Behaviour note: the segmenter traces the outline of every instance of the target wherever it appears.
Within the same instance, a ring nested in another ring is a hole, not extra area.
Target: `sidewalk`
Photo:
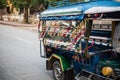
[[[14,26],[12,27],[16,27],[24,29],[32,30],[33,31],[37,31],[37,24],[25,24],[17,22],[13,22],[5,21],[0,21],[0,24]]]

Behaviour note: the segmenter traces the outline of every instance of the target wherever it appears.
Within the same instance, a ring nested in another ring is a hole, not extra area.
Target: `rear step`
[[[79,78],[75,80],[90,80],[83,76],[79,76],[81,77],[77,77]]]
[[[76,74],[75,80],[115,80],[113,79],[112,79],[98,75],[94,73],[84,70],[82,70],[77,76]]]

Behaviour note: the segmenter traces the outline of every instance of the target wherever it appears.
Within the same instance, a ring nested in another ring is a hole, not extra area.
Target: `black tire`
[[[53,64],[53,75],[55,80],[65,80],[65,74],[62,70],[62,68],[59,61],[55,61]]]

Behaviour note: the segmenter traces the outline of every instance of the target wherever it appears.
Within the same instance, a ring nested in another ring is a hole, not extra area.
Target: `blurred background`
[[[25,23],[29,23],[36,24],[38,22],[39,14],[40,13],[49,7],[49,8],[57,6],[60,6],[66,4],[79,2],[86,1],[90,1],[88,0],[0,0],[0,20],[9,21],[20,22]]]

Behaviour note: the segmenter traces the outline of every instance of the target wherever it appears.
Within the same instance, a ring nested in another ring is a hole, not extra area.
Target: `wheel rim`
[[[59,64],[57,64],[54,66],[54,70],[53,70],[55,78],[57,79],[55,80],[63,80],[64,77],[63,74],[62,70]]]

